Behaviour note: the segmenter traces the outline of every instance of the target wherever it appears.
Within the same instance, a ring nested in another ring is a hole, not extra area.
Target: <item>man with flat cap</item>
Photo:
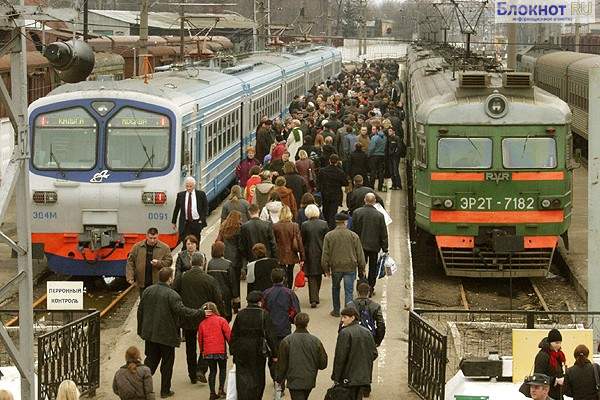
[[[530,397],[534,400],[553,400],[549,395],[550,379],[546,374],[536,373],[532,375],[525,378],[525,384],[529,386],[530,393]]]
[[[238,400],[251,400],[262,399],[265,386],[265,369],[267,357],[271,358],[272,362],[277,362],[277,349],[275,345],[275,333],[273,324],[269,313],[261,308],[262,295],[261,291],[251,291],[247,296],[248,306],[239,312],[234,322],[231,335],[230,349],[236,369],[236,384]],[[264,346],[265,338],[268,349]]]
[[[343,213],[337,213],[335,216],[336,227],[325,235],[323,245],[321,264],[323,270],[327,276],[331,275],[332,279],[333,310],[330,315],[336,317],[340,317],[340,284],[342,280],[344,281],[345,305],[353,300],[353,288],[357,275],[357,271],[360,278],[364,278],[365,272],[365,259],[363,250],[359,236],[355,233],[347,228],[348,215]]]

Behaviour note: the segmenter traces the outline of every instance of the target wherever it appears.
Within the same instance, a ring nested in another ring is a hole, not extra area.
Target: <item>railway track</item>
[[[524,278],[514,279],[513,285],[515,290],[509,288],[508,299],[509,305],[508,309],[520,309],[531,310],[550,311],[547,303],[541,291],[536,283],[532,279]],[[471,282],[466,285],[468,287],[476,283],[478,290],[476,291],[470,288],[469,290],[465,289],[465,285],[462,278],[458,286],[462,308],[466,310],[473,310],[480,309],[476,305],[474,309],[468,299],[481,295],[491,286],[480,280],[473,280],[476,282]],[[501,305],[507,299],[501,299],[499,295],[498,304]],[[498,283],[494,281],[495,289],[497,289]],[[528,296],[522,296],[523,292]],[[529,300],[524,302],[523,298]]]
[[[136,285],[117,285],[116,289],[111,289],[108,287],[103,287],[99,289],[88,289],[84,294],[84,308],[89,309],[95,309],[100,310],[100,317],[104,318],[110,315],[116,308],[120,304],[124,301],[134,288]],[[33,301],[33,309],[44,309],[48,295],[45,293]],[[18,325],[19,317],[14,317],[4,323],[5,326],[9,327]]]

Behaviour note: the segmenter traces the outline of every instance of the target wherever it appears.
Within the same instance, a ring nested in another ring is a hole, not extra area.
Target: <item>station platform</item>
[[[405,309],[411,306],[412,296],[412,278],[408,234],[407,236],[406,196],[404,191],[390,191],[381,194],[386,201],[386,207],[390,212],[393,222],[388,228],[390,236],[390,253],[400,268],[394,276],[380,279],[377,284],[374,299],[382,305],[387,327],[386,338],[378,349],[379,356],[374,365],[372,391],[371,398],[380,400],[417,399],[418,397],[407,388],[407,364],[408,314]],[[319,337],[323,343],[329,357],[328,368],[318,374],[317,386],[311,394],[311,398],[322,399],[332,383],[330,378],[332,369],[339,319],[330,316],[331,306],[331,280],[324,277],[321,292],[321,305],[315,309],[310,308],[307,287],[296,290],[303,310],[311,316],[309,331]],[[101,382],[95,398],[102,399],[113,399],[112,382],[115,371],[124,364],[124,355],[128,346],[137,345],[143,351],[143,340],[136,334],[137,302],[122,327],[102,332],[101,365]],[[188,377],[184,342],[176,351],[172,389],[176,393],[174,398],[209,398],[209,389],[207,384],[190,384]],[[210,255],[209,249],[217,234],[220,212],[217,208],[208,219],[209,227],[203,231],[201,250]],[[263,398],[268,399],[273,398],[273,384],[268,378],[266,388]],[[158,390],[160,383],[160,374],[158,370],[154,377],[154,389]],[[242,299],[245,299],[246,283],[242,282]],[[228,368],[232,369],[232,357],[228,361]],[[285,396],[289,398],[287,390]]]
[[[573,208],[569,230],[569,248],[568,251],[562,240],[559,241],[559,250],[561,255],[567,264],[569,271],[570,277],[575,289],[582,298],[587,302],[587,284],[588,278],[587,273],[588,251],[588,210],[587,166],[581,163],[581,167],[573,170]]]

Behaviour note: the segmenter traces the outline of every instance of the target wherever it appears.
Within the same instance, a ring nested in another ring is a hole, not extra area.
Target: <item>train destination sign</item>
[[[94,119],[82,109],[69,109],[40,115],[36,119],[35,126],[39,128],[66,127],[95,127],[96,123]]]
[[[82,310],[84,306],[83,301],[83,294],[84,290],[82,281],[47,281],[47,308],[50,310]]]
[[[126,107],[119,111],[109,122],[108,126],[111,128],[135,128],[139,127],[144,128],[167,128],[171,125],[169,119],[164,115],[151,112],[134,109]]]

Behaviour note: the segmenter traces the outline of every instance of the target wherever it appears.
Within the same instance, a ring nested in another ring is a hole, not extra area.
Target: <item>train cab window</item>
[[[107,133],[106,160],[107,167],[113,170],[141,170],[160,171],[168,167],[170,160],[170,123],[169,118],[161,114],[128,107],[123,107],[108,123]]]
[[[442,169],[486,169],[491,167],[492,163],[492,140],[489,138],[469,138],[461,137],[459,138],[440,138],[438,141],[438,167]]]
[[[97,143],[97,122],[85,109],[79,107],[42,114],[35,119],[33,131],[33,151],[32,158],[34,167],[43,170],[90,170],[96,165]]]
[[[506,138],[502,140],[502,148],[503,164],[505,168],[512,169],[527,169],[531,168],[542,169],[552,169],[557,167],[557,157],[556,142],[554,138],[544,137],[523,137],[521,138]]]

